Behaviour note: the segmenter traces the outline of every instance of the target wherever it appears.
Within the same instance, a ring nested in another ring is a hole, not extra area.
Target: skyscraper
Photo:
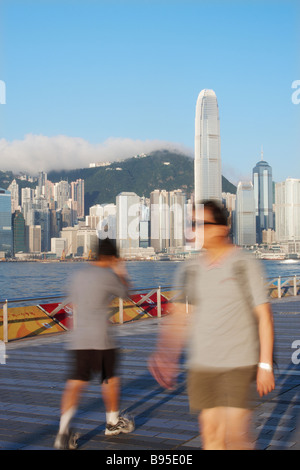
[[[160,252],[165,251],[170,247],[170,196],[168,191],[164,190],[155,190],[150,193],[151,221],[151,245],[156,252]]]
[[[71,200],[77,203],[77,214],[79,218],[83,218],[84,216],[84,180],[82,179],[77,179],[76,182],[71,182]]]
[[[268,163],[263,158],[263,151],[261,157],[261,161],[259,161],[253,169],[253,182],[255,203],[256,219],[256,240],[258,243],[262,243],[262,230],[274,229],[273,202],[272,169]]]
[[[47,173],[46,173],[42,171],[38,173],[38,185],[37,187],[38,197],[43,196],[41,195],[45,196],[45,190],[47,182]]]
[[[40,227],[41,245],[41,251],[44,252],[50,251],[51,247],[50,234],[50,212],[48,207],[40,207],[36,203],[33,211],[34,221],[34,225]]]
[[[151,219],[151,245],[156,252],[168,251],[172,249],[184,246],[185,242],[185,211],[186,195],[180,189],[169,192],[165,190],[153,190],[150,195]]]
[[[29,225],[31,226],[27,226],[28,248],[30,253],[40,253],[41,251],[41,226],[39,225]]]
[[[116,198],[117,223],[116,230],[117,238],[117,242],[119,249],[124,249],[139,248],[139,219],[140,197],[132,192],[120,192]]]
[[[26,239],[25,222],[23,214],[19,211],[15,211],[12,216],[13,238],[13,250],[14,254],[20,252],[26,252]]]
[[[12,227],[11,204],[11,193],[8,191],[0,188],[0,252],[4,253],[11,256],[12,250],[12,246],[13,242],[12,237]]]
[[[241,246],[246,245],[251,245],[255,244],[256,240],[255,206],[253,185],[251,182],[247,183],[240,182],[237,187],[236,210],[235,230],[236,230],[235,236],[235,240],[236,244]]]
[[[275,210],[276,232],[276,238],[278,242],[293,242],[300,241],[300,179],[292,178],[288,178],[283,182],[275,184]]]
[[[68,181],[61,180],[60,182],[54,184],[54,196],[55,200],[57,203],[57,209],[62,209],[64,206],[68,201],[70,197],[70,186],[68,182]]]
[[[170,247],[173,248],[183,247],[185,244],[185,214],[186,194],[180,190],[170,191]]]
[[[9,186],[8,186],[7,190],[10,191],[11,195],[11,210],[12,214],[19,209],[19,186],[16,181],[15,178]]]
[[[34,194],[34,190],[31,188],[22,188],[21,191],[21,204],[23,209],[25,203],[33,202]]]
[[[216,199],[221,201],[222,186],[221,165],[220,136],[220,130],[219,111],[216,93],[212,90],[203,89],[200,93],[197,100],[195,122],[195,152],[194,171],[195,203],[199,203],[202,199]]]

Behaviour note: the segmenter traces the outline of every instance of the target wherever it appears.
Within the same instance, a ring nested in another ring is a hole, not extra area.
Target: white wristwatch
[[[271,364],[267,363],[260,362],[259,364],[258,362],[258,367],[265,370],[272,372],[273,370],[273,368]]]

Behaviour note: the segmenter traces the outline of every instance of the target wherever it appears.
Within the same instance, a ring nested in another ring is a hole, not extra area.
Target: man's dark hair
[[[104,238],[106,239],[99,239],[98,245],[97,256],[99,258],[103,256],[110,256],[119,257],[119,255],[118,250],[116,245],[116,241],[108,238]]]
[[[204,208],[205,209],[209,210],[212,214],[214,218],[215,223],[219,225],[227,226],[228,224],[228,213],[225,207],[216,201],[212,200],[205,200],[200,203],[203,204]]]

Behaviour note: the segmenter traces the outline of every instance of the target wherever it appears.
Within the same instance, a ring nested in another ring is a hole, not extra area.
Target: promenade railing
[[[32,303],[38,304],[42,301],[47,303],[56,302],[57,306],[51,313],[47,313],[48,317],[53,317],[69,303],[71,303],[70,298],[63,294],[51,296],[37,297],[28,298],[0,300],[0,309],[3,305],[3,342],[8,343],[8,308],[15,305],[24,306],[32,305]],[[279,299],[283,297],[300,295],[300,275],[282,276],[266,278],[266,286],[269,292],[270,297]],[[141,297],[136,301],[130,298],[132,305],[137,308],[141,308],[152,296],[156,294],[157,298],[156,310],[158,319],[162,316],[162,306],[161,301],[162,297],[161,293],[172,291],[172,295],[168,297],[168,302],[173,302],[180,293],[180,290],[176,291],[174,286],[153,287],[130,289],[130,295],[141,293]],[[124,324],[124,300],[120,298],[118,305],[119,312],[118,319],[119,324]],[[73,325],[76,326],[76,309],[73,307]],[[188,299],[186,299],[187,310],[188,312]],[[143,313],[147,316],[147,309]],[[178,285],[177,289],[181,289]],[[151,317],[150,313],[148,316]]]
[[[300,295],[300,275],[295,275],[293,276],[289,276],[267,277],[266,280],[266,284],[269,291],[269,296],[272,298],[280,298],[288,296],[295,296]]]
[[[71,303],[71,299],[64,294],[57,294],[59,295],[50,296],[9,299],[1,300],[0,298],[0,310],[2,307],[3,313],[2,323],[0,319],[0,325],[3,324],[3,342],[7,344],[8,340],[9,308],[17,306],[23,307],[30,306],[33,304],[38,305],[42,302],[47,303],[57,303],[57,307],[50,312],[47,313],[48,317],[55,317],[55,315]],[[131,307],[135,307],[139,309],[151,297],[156,294],[157,298],[156,307],[158,319],[162,316],[162,307],[161,300],[162,287],[153,287],[129,289],[129,295],[137,294],[141,294],[140,298],[136,301],[130,298]],[[119,298],[118,306],[119,312],[119,324],[124,324],[124,305],[125,299]],[[76,308],[73,306],[73,325],[76,326],[77,315],[76,314]],[[168,302],[172,302],[180,292],[175,292],[168,300]],[[164,286],[162,291],[166,292],[172,290],[174,286]],[[143,313],[147,315],[146,309]],[[149,315],[150,318],[153,315]]]

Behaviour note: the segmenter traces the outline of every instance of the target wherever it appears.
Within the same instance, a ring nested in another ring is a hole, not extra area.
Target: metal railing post
[[[278,279],[278,298],[281,298],[281,276],[279,276]]]
[[[123,299],[121,298],[119,298],[119,324],[123,324]]]
[[[160,318],[161,316],[161,286],[159,286],[159,288],[157,290],[157,317]]]
[[[3,306],[3,341],[4,343],[8,343],[8,301],[6,300]]]

